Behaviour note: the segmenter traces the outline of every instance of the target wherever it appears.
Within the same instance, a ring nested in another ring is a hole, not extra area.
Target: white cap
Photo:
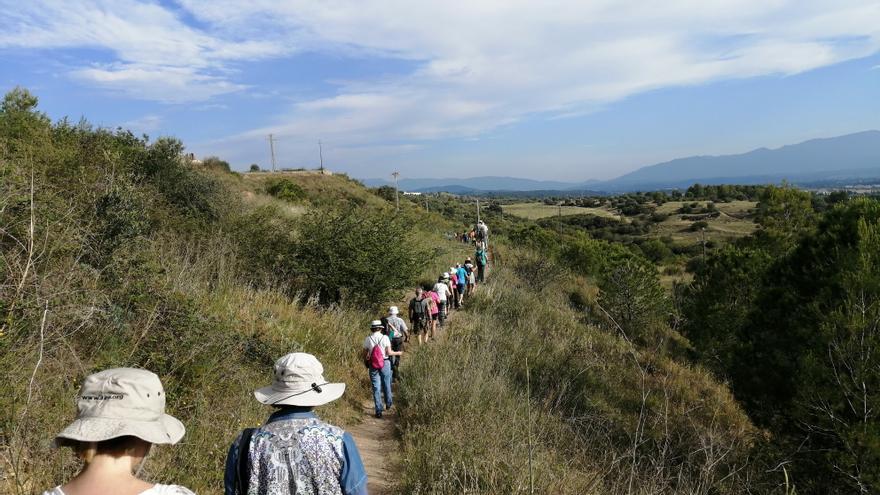
[[[397,306],[391,306],[389,309],[389,314],[391,315],[395,315],[399,314],[399,310]]]
[[[259,402],[270,405],[318,406],[337,399],[343,395],[345,388],[345,383],[328,383],[323,376],[323,367],[316,357],[307,353],[290,353],[277,360],[274,366],[274,379],[272,385],[257,390],[253,393]]]

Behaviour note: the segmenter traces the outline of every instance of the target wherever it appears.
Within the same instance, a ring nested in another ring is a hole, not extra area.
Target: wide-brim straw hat
[[[185,435],[185,427],[179,420],[165,413],[165,393],[158,375],[146,370],[130,368],[116,368],[89,375],[84,381],[77,399],[78,412],[76,419],[55,437],[55,445],[64,445],[71,441],[88,442],[99,442],[125,436],[133,436],[154,444],[175,444]]]
[[[307,353],[290,353],[277,360],[274,366],[274,379],[272,385],[258,389],[254,393],[255,398],[261,403],[269,405],[286,405],[310,407],[322,405],[336,400],[342,396],[345,390],[345,383],[331,383],[326,381],[323,375],[323,367],[316,357]]]

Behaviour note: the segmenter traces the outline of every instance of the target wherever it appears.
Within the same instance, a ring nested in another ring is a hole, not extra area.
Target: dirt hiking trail
[[[382,419],[375,419],[372,400],[368,400],[362,403],[363,414],[365,419],[360,423],[346,429],[354,438],[361,455],[368,478],[368,492],[372,495],[389,495],[396,492],[395,485],[399,478],[399,474],[395,473],[396,469],[400,462],[399,454],[400,450],[396,429],[397,417],[396,406],[385,412]]]
[[[368,492],[372,495],[391,495],[398,492],[397,485],[400,481],[401,451],[400,440],[397,428],[398,417],[396,404],[391,410],[384,413],[382,419],[375,418],[372,398],[368,398],[360,404],[364,418],[362,422],[346,429],[353,437],[361,455],[368,478]],[[460,309],[449,312],[444,328],[438,330],[435,340],[445,340],[450,330],[459,316]],[[411,351],[403,356],[403,360],[414,358],[413,352],[419,344],[412,335],[404,351]],[[398,385],[393,383],[393,392],[396,396],[398,392]]]

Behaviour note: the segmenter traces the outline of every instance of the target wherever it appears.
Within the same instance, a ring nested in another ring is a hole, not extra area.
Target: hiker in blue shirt
[[[487,259],[486,252],[481,245],[478,244],[478,247],[475,253],[475,257],[477,268],[477,283],[483,283],[485,278],[485,271],[487,264]]]
[[[457,291],[458,303],[457,305],[460,307],[463,301],[463,297],[465,292],[467,280],[468,275],[466,270],[461,264],[457,263],[455,264],[458,283]]]
[[[323,366],[313,355],[304,353],[292,353],[281,358],[275,363],[273,384],[253,392],[258,401],[278,408],[260,428],[244,430],[231,445],[227,456],[224,480],[225,495],[245,495],[249,493],[280,495],[299,493],[328,493],[350,495],[367,495],[367,476],[359,453],[352,436],[340,428],[321,421],[311,409],[338,399],[345,391],[345,383],[329,383],[323,378]]]

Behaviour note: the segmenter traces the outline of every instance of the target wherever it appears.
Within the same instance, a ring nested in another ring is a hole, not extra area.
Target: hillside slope
[[[742,470],[756,432],[729,392],[703,370],[691,368],[649,348],[639,347],[612,328],[598,326],[588,312],[571,307],[572,294],[583,292],[585,283],[541,262],[528,252],[504,250],[488,284],[482,287],[457,320],[447,340],[409,360],[401,387],[405,493],[524,493],[533,484],[535,493],[607,494],[662,493],[742,493],[749,485],[748,472]]]
[[[194,166],[181,160],[182,145],[171,139],[148,141],[124,131],[107,131],[65,121],[53,123],[35,109],[36,100],[20,91],[6,96],[0,111],[0,394],[0,493],[37,494],[71,476],[78,463],[65,451],[51,450],[50,440],[75,414],[72,400],[84,375],[108,367],[130,366],[151,369],[163,379],[168,395],[168,411],[183,421],[188,431],[180,446],[156,449],[147,465],[147,475],[155,481],[180,483],[204,494],[221,493],[225,448],[240,428],[261,422],[270,411],[253,400],[252,391],[268,382],[275,358],[292,351],[313,352],[324,364],[327,378],[348,383],[345,397],[320,411],[325,419],[344,425],[358,422],[369,387],[357,349],[377,307],[403,296],[403,290],[460,255],[461,246],[444,240],[439,233],[449,228],[445,219],[407,202],[396,215],[392,204],[343,176],[244,176],[216,168]],[[400,249],[388,249],[386,235],[399,238]],[[398,266],[390,276],[381,266]]]

